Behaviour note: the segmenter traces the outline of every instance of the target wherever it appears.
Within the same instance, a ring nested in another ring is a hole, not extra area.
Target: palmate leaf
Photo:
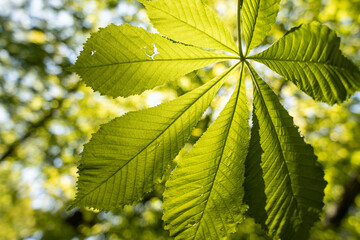
[[[166,227],[176,239],[221,239],[235,231],[237,223],[241,222],[246,207],[242,202],[244,194],[243,188],[245,160],[249,143],[248,116],[245,91],[244,76],[237,85],[231,98],[220,115],[183,159],[181,159],[166,184],[166,189],[164,193],[164,218]]]
[[[151,21],[161,34],[153,34],[127,24],[120,26],[111,25],[92,35],[72,69],[80,75],[89,86],[103,94],[114,96],[127,96],[140,93],[197,69],[216,62],[236,59],[240,62],[215,79],[173,101],[148,109],[129,113],[102,126],[85,147],[79,167],[78,193],[73,204],[106,210],[112,210],[140,199],[159,182],[170,161],[174,159],[189,137],[192,130],[231,71],[242,63],[241,76],[229,101],[220,115],[173,171],[166,185],[163,208],[166,227],[176,239],[229,239],[246,214],[251,215],[273,238],[290,239],[306,239],[310,228],[318,218],[323,206],[324,186],[323,173],[310,146],[304,142],[290,116],[266,83],[259,77],[248,63],[248,59],[261,62],[293,82],[301,89],[315,99],[329,103],[342,102],[360,87],[358,68],[342,55],[339,49],[339,39],[333,31],[317,23],[294,28],[268,49],[261,53],[248,57],[249,52],[263,41],[275,21],[279,6],[279,0],[238,0],[238,19],[242,20],[243,33],[247,49],[244,55],[221,20],[200,0],[141,0],[147,9]],[[244,79],[244,63],[248,66],[253,80],[254,98],[253,124],[250,137]],[[239,56],[234,56],[208,51],[204,49],[222,50]],[[240,26],[238,33],[241,39]]]
[[[313,23],[306,25],[302,25],[291,30],[287,34],[265,51],[248,58],[263,63],[270,68],[295,84],[303,91],[316,100],[326,102],[330,104],[339,103],[344,101],[356,91],[360,89],[360,71],[351,61],[344,57],[339,49],[340,41],[335,32],[325,26],[318,23]]]
[[[111,24],[91,36],[84,45],[84,49],[78,58],[75,65],[69,69],[74,71],[81,76],[85,83],[101,93],[115,97],[122,96],[127,96],[140,93],[147,89],[151,89],[170,80],[184,75],[194,70],[216,62],[233,59],[234,57],[218,53],[211,52],[174,42],[167,39],[158,34],[149,33],[143,29],[126,24],[119,26]]]
[[[108,123],[101,126],[98,132],[92,136],[91,141],[85,145],[79,167],[79,175],[77,196],[73,205],[84,206],[107,210],[115,209],[139,199],[147,192],[151,190],[161,177],[169,161],[175,157],[184,145],[196,124],[225,80],[236,65],[224,73],[198,88],[182,96],[175,100],[156,107],[135,112],[131,112],[121,117],[116,118]]]
[[[231,34],[219,17],[207,6],[200,0],[140,0],[141,3],[145,5],[151,22],[158,31],[163,34],[172,39],[199,47],[203,47],[211,49],[215,49],[224,50],[238,55],[238,48]]]
[[[267,35],[270,30],[272,25],[274,24],[276,20],[277,14],[280,8],[279,0],[242,0],[241,16],[242,26],[244,35],[244,39],[246,44],[246,50],[245,55],[247,55],[250,51],[252,49],[260,44],[264,39]]]
[[[318,218],[323,206],[324,189],[326,184],[323,178],[324,173],[318,164],[316,157],[311,146],[306,144],[293,123],[292,118],[281,105],[277,97],[269,87],[256,73],[248,64],[253,79],[254,89],[254,111],[259,123],[259,129],[260,143],[263,153],[261,157],[262,176],[264,185],[262,188],[261,180],[253,180],[254,186],[249,186],[247,182],[248,188],[257,187],[265,189],[266,203],[265,207],[266,215],[262,214],[254,214],[253,217],[260,223],[265,222],[270,234],[280,236],[281,239],[306,239],[309,229]],[[264,199],[261,191],[257,192],[247,192],[246,198],[250,208],[258,212],[263,206],[263,201],[254,201],[258,198]],[[248,176],[256,177],[260,178],[258,168],[253,167],[253,173],[247,172]]]

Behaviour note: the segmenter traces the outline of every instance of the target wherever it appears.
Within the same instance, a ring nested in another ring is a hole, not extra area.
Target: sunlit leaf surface
[[[132,26],[128,24],[117,26],[112,24],[94,34],[87,41],[75,65],[69,69],[80,75],[87,85],[91,86],[95,90],[101,93],[115,97],[120,96],[127,96],[140,93],[147,89],[151,89],[164,83],[186,74],[194,70],[216,62],[227,60],[234,58],[223,54],[215,53],[173,42],[165,38],[158,34],[153,34],[149,33],[142,28]]]
[[[185,144],[192,130],[233,68],[221,75],[189,93],[173,101],[149,109],[128,113],[101,126],[100,130],[94,135],[89,143],[85,145],[79,168],[78,192],[74,204],[99,209],[112,210],[140,199],[145,193],[153,189],[154,184],[159,181],[170,160],[174,158]]]
[[[259,45],[265,38],[270,30],[272,25],[275,23],[277,14],[279,10],[280,6],[280,0],[242,0],[241,18],[243,31],[244,35],[244,39],[246,43],[246,56],[250,51],[250,50]]]
[[[151,22],[159,32],[174,40],[201,47],[223,50],[233,53],[238,54],[238,49],[230,32],[218,16],[209,7],[204,4],[202,0],[158,0],[154,1],[142,0],[141,2],[146,6]]]
[[[304,142],[293,122],[292,118],[281,105],[277,97],[269,87],[256,73],[251,67],[250,69],[254,85],[254,111],[259,123],[259,127],[260,145],[263,152],[261,156],[261,167],[262,171],[258,171],[253,167],[248,174],[254,178],[263,178],[263,180],[252,181],[248,183],[248,188],[257,188],[261,191],[253,191],[247,195],[248,202],[253,211],[259,211],[253,215],[259,223],[265,222],[270,234],[279,236],[283,239],[306,239],[310,228],[318,219],[323,206],[322,200],[324,195],[323,191],[326,184],[323,178],[324,173],[318,163],[312,147]],[[266,197],[266,205],[262,202],[264,192]],[[265,206],[266,215],[260,214]],[[257,131],[257,119],[256,123],[254,131]]]
[[[339,49],[340,45],[340,41],[335,32],[324,25],[316,23],[306,25],[302,25],[291,30],[282,38],[265,51],[249,58],[262,63],[286,78],[291,81],[303,91],[309,95],[315,100],[330,103],[328,104],[340,103],[349,98],[355,91],[360,89],[360,71],[352,62],[345,57]]]
[[[243,186],[244,178],[245,160],[249,143],[248,118],[248,112],[246,101],[244,77],[239,81],[228,103],[214,123],[181,161],[173,172],[166,185],[166,189],[164,193],[164,219],[171,234],[178,239],[221,239],[236,231],[236,225],[242,221],[246,207],[242,202],[244,191]]]

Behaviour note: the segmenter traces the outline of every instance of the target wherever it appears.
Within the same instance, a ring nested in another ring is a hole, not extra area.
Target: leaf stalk
[[[246,60],[245,59],[242,49],[241,42],[242,42],[241,37],[241,11],[243,0],[238,0],[237,18],[238,28],[238,43],[240,58],[242,62]]]

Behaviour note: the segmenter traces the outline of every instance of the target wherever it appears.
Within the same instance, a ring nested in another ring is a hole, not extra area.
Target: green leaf
[[[164,193],[164,218],[167,230],[178,239],[221,239],[234,232],[238,223],[242,221],[244,212],[247,208],[242,202],[244,194],[243,184],[244,180],[244,165],[249,143],[248,116],[245,91],[244,77],[242,77],[235,89],[231,98],[218,118],[209,128],[184,158],[180,160],[178,165],[172,173],[166,184],[166,189]]]
[[[316,100],[326,102],[330,104],[341,103],[352,95],[355,91],[360,89],[360,71],[351,61],[344,57],[339,49],[340,41],[335,32],[325,26],[318,23],[313,23],[308,25],[302,25],[291,30],[287,34],[265,51],[249,58],[265,64],[270,68],[295,84],[303,91]]]
[[[151,89],[168,81],[186,74],[194,70],[219,61],[234,59],[234,57],[222,54],[211,52],[174,42],[165,38],[158,34],[153,34],[149,33],[143,29],[126,24],[118,26],[112,24],[94,34],[88,39],[76,63],[70,70],[74,71],[81,76],[85,83],[101,93],[115,97],[120,96],[127,96],[140,93],[147,89]]]
[[[265,222],[270,234],[274,236],[280,236],[281,239],[306,239],[310,228],[314,222],[318,220],[323,206],[324,189],[326,184],[323,178],[324,174],[321,168],[317,162],[317,158],[314,154],[311,146],[306,144],[293,123],[292,118],[282,106],[274,93],[269,87],[256,73],[248,64],[253,79],[254,87],[254,103],[255,113],[259,123],[260,144],[263,151],[261,161],[262,175],[265,187],[266,203],[265,209],[266,213],[266,219],[261,219],[263,215],[256,214],[252,216],[256,218],[257,222]],[[253,181],[254,185],[248,187],[262,189],[262,184],[257,181]],[[253,199],[261,195],[253,191],[247,199]],[[258,207],[262,205],[260,200],[260,204],[250,205],[250,208],[254,207]],[[247,174],[254,176],[256,172]],[[251,211],[263,211],[258,209],[254,209]]]
[[[244,37],[246,45],[246,50],[245,57],[250,51],[250,50],[259,45],[264,39],[270,31],[272,26],[276,20],[277,14],[280,8],[279,0],[243,0],[242,4],[241,15],[242,27],[244,31]]]
[[[108,123],[101,126],[98,132],[92,136],[91,141],[85,145],[79,167],[79,176],[77,196],[73,205],[86,206],[98,209],[111,210],[140,199],[147,192],[153,189],[153,185],[159,181],[169,161],[174,158],[186,142],[196,124],[227,77],[236,65],[223,74],[191,92],[186,94],[175,100],[149,109],[128,113],[121,117],[116,118]]]
[[[257,223],[262,225],[263,229],[268,230],[265,222],[267,214],[265,210],[266,203],[265,186],[263,175],[263,171],[261,167],[261,157],[263,153],[260,143],[259,124],[256,114],[253,113],[253,125],[251,131],[251,135],[250,144],[246,161],[245,178],[245,182],[244,186],[245,192],[244,201],[249,207],[247,214],[255,219]]]
[[[163,34],[172,39],[199,47],[203,47],[211,49],[215,49],[224,50],[238,55],[238,49],[234,40],[231,34],[219,17],[207,6],[200,0],[157,0],[153,1],[145,0],[140,0],[141,3],[145,5],[151,22],[158,31]]]

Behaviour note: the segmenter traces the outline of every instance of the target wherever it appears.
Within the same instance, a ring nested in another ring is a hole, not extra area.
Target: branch
[[[350,207],[354,204],[355,199],[358,194],[360,194],[360,186],[359,175],[360,174],[356,173],[355,174],[351,174],[351,175],[347,184],[345,187],[345,190],[343,194],[334,211],[327,213],[327,214],[324,220],[324,226],[327,227],[333,226],[338,227],[340,226],[341,222],[346,216],[348,212]]]
[[[55,111],[61,108],[63,103],[65,99],[67,99],[70,94],[78,90],[82,82],[78,82],[76,85],[69,89],[67,93],[63,98],[59,100],[59,103],[57,107],[53,108],[50,109],[43,117],[43,118],[38,121],[33,123],[29,126],[28,130],[22,137],[10,144],[5,152],[0,158],[0,163],[13,154],[17,147],[27,140],[29,138],[35,133],[37,129],[45,125],[48,121],[52,119],[52,118],[55,113]]]

